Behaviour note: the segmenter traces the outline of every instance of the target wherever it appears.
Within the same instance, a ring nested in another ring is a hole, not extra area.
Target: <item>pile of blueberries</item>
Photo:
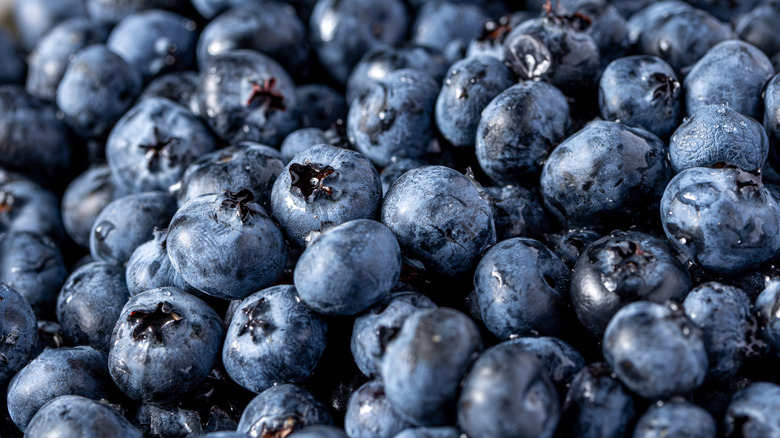
[[[9,26],[0,31],[0,399],[0,437],[373,438],[780,437],[780,164],[780,3],[776,0],[204,0],[16,0]]]

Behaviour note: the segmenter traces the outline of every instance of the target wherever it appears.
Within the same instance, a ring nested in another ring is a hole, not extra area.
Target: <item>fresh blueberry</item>
[[[295,94],[300,106],[300,110],[301,128],[307,128],[311,127],[326,130],[339,120],[343,121],[347,119],[348,108],[345,96],[341,93],[328,85],[320,84],[305,84],[296,88]]]
[[[622,231],[616,230],[587,247],[573,268],[570,293],[573,306],[578,318],[587,329],[596,336],[601,336],[610,320],[620,308],[634,301],[645,300],[663,304],[668,300],[682,301],[690,289],[692,282],[686,268],[675,255],[667,241],[638,231]]]
[[[62,395],[77,395],[97,400],[104,398],[113,400],[116,389],[109,374],[105,354],[90,347],[85,347],[47,349],[30,362],[14,376],[8,386],[7,407],[11,418],[20,430],[24,431],[37,411],[48,402]]]
[[[333,146],[345,147],[348,146],[348,142],[341,143],[339,136],[330,137],[327,131],[314,127],[296,129],[285,137],[280,148],[282,159],[285,163],[289,163],[296,155],[313,146],[321,144],[329,144]],[[330,140],[339,140],[339,144],[333,144]]]
[[[29,425],[25,431],[25,436],[31,438],[98,438],[107,437],[142,438],[143,434],[126,419],[119,411],[119,407],[102,401],[97,401],[77,395],[63,395],[52,400],[42,407],[30,421]]]
[[[676,303],[660,304],[647,301],[639,301],[628,305],[618,311],[607,326],[603,342],[603,354],[606,361],[622,383],[635,393],[647,399],[665,399],[674,395],[686,395],[700,386],[704,381],[708,367],[708,362],[703,333],[685,314]]]
[[[224,191],[218,194],[205,195],[192,199],[180,208],[173,217],[168,229],[167,250],[172,265],[186,282],[206,294],[220,298],[241,299],[258,290],[274,284],[282,274],[287,258],[287,246],[280,230],[260,205],[254,202],[254,196],[250,190],[246,189],[237,192]]]
[[[436,273],[443,275],[454,275],[472,272],[483,252],[496,242],[496,233],[491,209],[474,184],[465,176],[450,168],[442,166],[422,166],[405,173],[390,187],[382,205],[382,221],[395,235],[402,249],[412,253]]]
[[[464,380],[462,393],[458,403],[458,424],[467,435],[477,437],[486,437],[547,438],[552,437],[560,415],[560,410],[557,392],[540,361],[533,355],[517,344],[502,343],[487,350],[479,356]]]
[[[27,66],[24,59],[22,50],[18,47],[16,42],[10,34],[4,29],[0,29],[0,59],[2,59],[2,66],[0,66],[0,84],[23,83],[25,79],[27,71]]]
[[[427,164],[425,162],[417,159],[407,158],[402,158],[393,161],[382,169],[380,173],[380,177],[382,184],[383,195],[386,195],[390,187],[399,177],[408,171]]]
[[[592,230],[582,229],[570,229],[561,231],[554,233],[548,233],[544,234],[544,240],[549,248],[569,267],[573,268],[576,262],[585,249],[593,243],[604,236]]]
[[[461,381],[473,360],[482,349],[481,337],[477,326],[469,317],[451,308],[435,308],[416,311],[406,319],[400,332],[388,345],[381,366],[381,376],[385,384],[386,395],[398,412],[415,425],[436,426],[452,424],[456,417],[456,411]]]
[[[755,8],[763,1],[759,0],[747,0],[735,2],[720,0],[691,0],[689,3],[695,7],[706,11],[724,22],[730,22],[737,16]]]
[[[482,169],[491,179],[500,184],[515,184],[536,180],[549,153],[561,142],[565,140],[571,124],[567,99],[560,90],[544,82],[524,81],[501,92],[483,109],[476,133],[476,156]]]
[[[606,66],[599,83],[599,106],[602,117],[606,120],[619,121],[624,124],[645,129],[662,138],[667,138],[679,124],[683,109],[681,85],[672,67],[658,57],[644,55],[636,55],[616,59]]]
[[[99,214],[114,198],[118,191],[111,175],[110,168],[106,165],[96,165],[85,171],[70,182],[63,195],[61,209],[63,225],[69,237],[79,245],[85,248],[89,248],[90,232]]]
[[[756,268],[775,257],[780,249],[780,219],[775,199],[762,183],[760,177],[733,167],[727,167],[722,169],[692,168],[682,171],[666,187],[661,203],[661,220],[667,237],[677,250],[705,269],[725,276],[735,276]]]
[[[176,288],[158,288],[131,297],[122,310],[113,331],[108,359],[109,372],[119,388],[132,399],[150,402],[161,402],[174,400],[194,388],[203,381],[218,362],[224,334],[222,322],[217,313],[201,300]]]
[[[343,430],[333,426],[321,425],[315,425],[302,428],[295,431],[289,435],[289,438],[346,438],[348,437]],[[234,437],[237,438],[242,438],[246,435],[242,435],[241,437]]]
[[[143,11],[153,9],[181,10],[185,3],[190,3],[185,0],[83,0],[86,5],[88,14],[91,18],[112,24],[119,22],[126,16]]]
[[[192,0],[192,3],[196,10],[204,17],[208,19],[211,19],[217,16],[218,14],[235,6],[247,4],[250,5],[260,6],[266,3],[270,3],[266,0]]]
[[[733,438],[741,437],[745,438],[774,437],[780,436],[780,386],[769,382],[755,382],[733,396],[724,418],[724,437]]]
[[[397,434],[394,438],[458,438],[462,437],[461,431],[454,427],[443,426],[441,427],[416,427],[407,429]]]
[[[70,18],[87,16],[87,11],[85,7],[85,0],[26,0],[13,3],[13,18],[23,46],[28,50],[32,50],[40,38],[59,23]]]
[[[545,207],[566,227],[604,227],[611,229],[610,225],[624,224],[627,217],[655,215],[664,189],[671,176],[664,143],[651,132],[614,122],[594,121],[567,139],[552,151],[543,168],[540,180],[540,187]]]
[[[579,14],[589,19],[591,25],[585,30],[593,39],[599,48],[599,53],[604,64],[623,56],[630,49],[629,33],[625,17],[617,8],[614,1],[610,2],[606,0],[567,0],[562,2],[568,11],[574,14]]]
[[[295,92],[295,84],[283,67],[271,58],[258,52],[250,50],[235,50],[212,57],[202,71],[201,78],[190,105],[191,110],[197,115],[205,119],[213,131],[221,138],[230,143],[247,140],[275,146],[279,144],[287,134],[298,127],[298,105]]]
[[[38,333],[36,317],[32,309],[25,298],[5,283],[0,282],[0,357],[2,361],[0,368],[0,386],[5,386],[12,377],[30,361],[35,353],[38,342]]]
[[[780,37],[776,31],[775,24],[780,17],[780,4],[773,1],[763,1],[747,12],[735,18],[733,24],[735,32],[738,34],[740,39],[752,44],[762,50],[767,56],[771,58],[780,51]]]
[[[717,426],[710,413],[698,406],[682,399],[674,399],[653,405],[640,417],[634,429],[632,438],[659,438],[668,437],[691,438],[716,438]]]
[[[180,105],[189,106],[200,78],[199,74],[194,71],[178,71],[170,73],[164,74],[154,79],[148,83],[139,97],[139,101],[151,98],[164,98],[172,101]]]
[[[411,40],[417,44],[435,49],[442,54],[451,62],[462,58],[469,42],[480,35],[485,21],[489,18],[487,14],[479,4],[473,4],[469,2],[426,1],[416,13],[416,18],[411,29]]]
[[[489,19],[483,23],[482,32],[474,39],[472,39],[467,48],[465,58],[469,58],[478,55],[486,55],[494,57],[503,62],[505,59],[505,51],[504,44],[513,30],[525,21],[539,17],[537,13],[526,11],[517,11],[510,14],[504,15],[497,19]]]
[[[61,211],[57,195],[31,181],[20,176],[5,172],[0,169],[0,232],[25,231],[47,236],[59,243],[65,243],[65,231],[61,217]]]
[[[63,114],[64,119],[79,136],[100,138],[108,134],[112,127],[131,106],[141,90],[142,83],[140,72],[102,44],[93,44],[80,50],[73,55],[57,88],[56,101],[58,107]]]
[[[332,425],[333,420],[327,409],[306,390],[295,385],[289,384],[281,384],[270,388],[256,396],[247,406],[241,418],[237,431],[254,438],[270,436],[284,436],[299,429],[316,425]]]
[[[726,40],[712,47],[693,67],[683,81],[686,111],[688,116],[692,116],[700,107],[712,104],[725,104],[746,116],[761,120],[763,115],[762,94],[765,84],[774,74],[774,69],[768,57],[755,46],[739,40]],[[725,72],[741,72],[730,75]]]
[[[56,313],[66,340],[73,345],[88,345],[98,350],[108,353],[111,343],[111,335],[122,310],[130,296],[125,280],[124,269],[120,266],[105,262],[92,262],[77,269],[70,275],[61,290],[57,300]]]
[[[142,101],[125,113],[112,130],[106,144],[106,157],[115,181],[126,191],[132,193],[156,190],[166,191],[172,185],[179,181],[187,167],[202,155],[213,151],[216,147],[216,143],[205,124],[184,107],[164,98],[150,98]]]
[[[300,301],[294,285],[280,285],[259,291],[244,299],[236,310],[228,328],[222,354],[222,358],[226,371],[235,382],[256,393],[260,393],[270,388],[286,383],[299,383],[311,375],[326,347],[328,326],[323,317],[315,313]]]
[[[386,397],[384,385],[380,379],[367,382],[355,391],[350,398],[344,420],[346,434],[351,438],[392,438],[398,433],[413,426],[399,414],[398,414],[390,401]]]
[[[176,406],[145,403],[142,403],[140,407],[136,410],[135,419],[138,424],[143,430],[145,436],[156,437],[202,436],[204,432],[198,412],[181,408]]]
[[[287,165],[274,184],[271,196],[272,213],[293,247],[301,248],[305,247],[305,240],[311,231],[320,231],[326,223],[337,225],[356,219],[377,219],[382,198],[381,183],[378,173],[367,157],[361,153],[325,144],[321,144],[306,149],[296,155]]]
[[[755,307],[756,318],[760,328],[760,335],[772,351],[777,355],[780,351],[780,315],[777,310],[780,309],[780,282],[775,280],[768,283],[766,287],[760,294],[755,301],[754,309]]]
[[[419,158],[427,152],[433,139],[435,125],[433,120],[435,103],[439,90],[439,85],[428,75],[412,69],[403,69],[388,73],[383,79],[379,79],[364,96],[356,98],[350,107],[347,120],[347,130],[350,143],[354,145],[355,149],[366,155],[377,166],[383,167],[391,163],[394,158]]]
[[[780,167],[780,75],[775,75],[767,84],[764,93],[764,115],[763,124],[770,142],[770,148],[769,159],[771,163],[775,168]]]
[[[140,245],[152,239],[155,227],[162,229],[167,227],[176,210],[176,200],[162,191],[138,193],[117,198],[107,205],[103,209],[96,219],[90,233],[90,252],[94,259],[122,264],[127,262],[135,249]]]
[[[523,337],[513,338],[505,343],[510,344],[515,344],[521,347],[526,351],[534,355],[541,361],[542,365],[551,381],[557,388],[560,400],[563,400],[576,374],[585,367],[586,362],[582,355],[571,345],[557,338],[541,336],[543,337]]]

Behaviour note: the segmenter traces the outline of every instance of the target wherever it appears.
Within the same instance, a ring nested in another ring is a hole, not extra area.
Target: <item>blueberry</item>
[[[662,138],[667,138],[679,124],[683,109],[681,85],[672,67],[658,57],[644,55],[636,55],[616,59],[606,66],[599,83],[599,106],[602,117],[607,120],[618,121],[624,124],[645,129]]]
[[[494,57],[503,62],[505,59],[505,53],[504,44],[513,30],[525,21],[538,17],[538,13],[534,13],[527,11],[517,11],[510,14],[506,14],[497,19],[492,18],[485,21],[483,25],[482,32],[475,38],[471,40],[467,48],[465,59],[477,55],[486,55]]]
[[[685,395],[696,389],[703,383],[708,367],[708,362],[703,333],[685,314],[679,306],[673,303],[661,304],[645,301],[639,301],[628,305],[618,311],[607,326],[603,343],[603,353],[606,361],[622,383],[635,393],[647,399],[665,399],[674,395]]]
[[[481,34],[484,22],[488,19],[488,15],[479,4],[472,4],[468,2],[428,1],[422,5],[416,14],[416,18],[411,29],[411,40],[417,44],[435,49],[444,55],[451,62],[462,57],[469,42]]]
[[[120,266],[105,262],[92,262],[74,270],[63,286],[57,299],[56,313],[66,340],[73,345],[89,345],[108,354],[113,330],[123,308],[130,296],[125,280],[124,269]]]
[[[415,425],[434,426],[451,424],[455,419],[460,382],[472,361],[483,347],[477,325],[464,314],[449,308],[435,308],[416,311],[406,319],[400,332],[388,345],[381,366],[381,376],[385,384],[386,395],[398,412]]]
[[[364,54],[370,50],[385,45],[394,45],[402,39],[408,27],[408,17],[405,6],[401,0],[322,0],[317,2],[310,18],[309,27],[310,37],[320,62],[331,76],[342,84],[346,82],[351,70]]]
[[[667,241],[636,231],[627,232],[616,230],[587,247],[573,268],[570,293],[573,306],[578,318],[587,329],[596,336],[601,336],[610,320],[620,308],[634,301],[641,300],[663,303],[669,300],[681,301],[685,297],[692,285],[690,277],[685,267],[676,256]]]
[[[664,144],[659,138],[647,131],[613,122],[594,121],[567,139],[552,151],[543,168],[540,180],[540,187],[545,207],[566,227],[586,227],[603,226],[609,229],[629,218],[636,216],[646,216],[651,212],[655,213],[664,189],[671,176]]]
[[[259,204],[255,203],[251,190],[245,189],[238,192],[224,191],[220,194],[204,195],[191,200],[180,208],[171,220],[168,231],[167,250],[172,265],[186,282],[206,294],[220,298],[241,299],[258,290],[274,284],[282,274],[287,257],[287,247],[281,232]]]
[[[192,3],[196,10],[205,18],[210,19],[216,17],[219,13],[236,6],[245,4],[258,6],[268,2],[265,0],[192,0]]]
[[[746,116],[761,120],[763,115],[762,92],[766,83],[774,74],[773,66],[765,54],[751,44],[737,40],[728,40],[715,45],[695,64],[683,82],[687,115],[691,116],[703,105],[726,103],[732,108]],[[723,72],[740,71],[740,74],[728,75]]]
[[[542,365],[551,381],[557,388],[560,400],[563,400],[576,374],[585,367],[586,362],[582,355],[573,347],[564,341],[557,338],[541,336],[543,337],[520,337],[511,339],[505,343],[518,345],[524,350],[534,355],[541,361]]]
[[[270,388],[256,396],[247,406],[242,416],[237,430],[251,437],[260,437],[277,435],[282,436],[308,426],[321,425],[331,425],[333,420],[325,407],[303,388],[290,384],[282,384]]]
[[[122,310],[113,331],[108,359],[108,366],[111,376],[122,391],[132,399],[150,402],[161,402],[174,400],[202,382],[218,361],[224,333],[221,320],[214,310],[197,298],[176,288],[158,288],[131,297]]]
[[[512,71],[496,58],[486,55],[477,55],[453,63],[446,76],[436,101],[435,112],[436,123],[439,130],[444,137],[455,146],[466,147],[474,145],[480,120],[480,115],[494,97],[514,84],[516,80]]]
[[[35,314],[30,306],[23,296],[5,283],[0,282],[0,333],[0,358],[4,358],[0,367],[0,386],[5,386],[12,377],[30,361],[35,353],[38,342],[38,333]]]
[[[560,423],[557,430],[559,436],[574,436],[583,438],[598,437],[624,437],[636,413],[633,399],[631,394],[614,376],[606,364],[599,362],[583,367],[574,378],[563,403]]]
[[[381,380],[372,380],[363,385],[354,392],[350,398],[345,417],[345,432],[351,438],[373,437],[382,438],[391,438],[403,430],[413,425],[405,420],[395,409],[386,396],[384,386]]]
[[[24,431],[37,411],[48,402],[62,395],[77,395],[97,400],[103,398],[114,399],[115,387],[109,376],[105,354],[90,347],[82,347],[68,348],[46,349],[15,375],[9,384],[7,396],[7,408],[11,418],[20,430]]]
[[[549,248],[568,266],[572,268],[585,249],[593,243],[604,236],[592,230],[582,229],[570,229],[561,231],[554,233],[544,233],[544,240]]]
[[[194,71],[178,71],[170,73],[164,74],[150,81],[146,86],[138,99],[139,101],[155,97],[168,99],[178,104],[185,106],[189,106],[200,78],[199,74]]]
[[[393,161],[382,169],[380,173],[380,178],[382,182],[382,186],[383,194],[386,195],[390,187],[399,177],[408,171],[427,164],[424,161],[411,158],[402,158]]]
[[[274,184],[271,196],[272,213],[293,247],[301,248],[305,246],[305,239],[311,231],[320,231],[325,223],[337,225],[356,219],[374,219],[378,215],[382,197],[380,179],[378,173],[366,156],[357,152],[325,144],[320,144],[309,148],[297,154],[287,165]]]
[[[83,0],[86,5],[88,14],[91,18],[113,24],[119,22],[126,16],[143,11],[153,9],[164,9],[175,10],[179,9],[186,3],[185,0]]]
[[[661,204],[661,219],[667,237],[677,250],[705,269],[725,276],[735,276],[756,268],[775,257],[780,249],[780,223],[775,199],[763,185],[760,177],[733,167],[720,169],[692,168],[683,171],[673,178],[665,190]]]
[[[387,74],[384,78],[377,81],[364,96],[356,98],[350,106],[347,121],[347,130],[350,143],[354,145],[355,149],[366,155],[376,165],[382,167],[387,165],[395,158],[420,158],[426,153],[433,138],[434,124],[433,120],[435,103],[439,90],[438,84],[428,75],[411,69],[402,69]]]
[[[347,438],[347,436],[342,429],[337,428],[333,426],[321,425],[315,425],[302,428],[295,431],[288,436],[291,438]],[[234,437],[237,438],[243,438],[244,434],[240,437]]]
[[[780,75],[774,75],[766,85],[764,92],[764,115],[763,124],[770,142],[770,149],[769,160],[775,168],[780,165],[780,129]]]
[[[766,287],[760,294],[755,301],[755,308],[756,318],[759,325],[761,338],[767,343],[769,347],[775,354],[780,353],[780,315],[777,311],[780,307],[780,282],[775,280],[768,283]]]
[[[123,58],[128,64],[141,73],[144,83],[164,73],[179,70],[185,70],[194,66],[196,36],[196,22],[172,12],[157,10],[148,10],[127,15],[113,28],[106,43],[108,48]]]
[[[57,88],[56,102],[66,121],[76,133],[83,137],[101,138],[108,134],[112,127],[130,107],[141,90],[142,82],[140,72],[102,44],[95,44],[81,49],[73,55]]]
[[[496,241],[495,227],[490,207],[470,180],[452,169],[442,166],[424,166],[406,172],[389,189],[382,206],[382,221],[395,235],[403,249],[411,252],[436,273],[444,275],[454,275],[470,272],[477,264],[482,253]]]
[[[669,401],[650,406],[646,412],[639,418],[633,432],[632,438],[661,438],[666,436],[684,438],[715,438],[717,430],[716,422],[707,411],[700,407],[684,400],[675,398]]]
[[[143,429],[145,436],[159,437],[178,436],[187,436],[191,434],[197,436],[202,436],[204,432],[201,422],[201,419],[197,412],[168,405],[163,405],[144,403],[136,410],[135,419]]]
[[[256,393],[260,393],[268,389],[286,383],[299,383],[311,375],[323,352],[327,341],[327,324],[323,317],[315,313],[301,302],[294,286],[288,285],[280,285],[259,291],[242,300],[229,324],[222,354],[222,358],[226,371],[231,378],[242,386]]]
[[[40,38],[59,23],[70,18],[87,16],[84,0],[28,0],[13,3],[13,17],[23,46],[28,50],[33,49]]]
[[[94,259],[122,264],[127,262],[135,249],[140,245],[152,239],[154,227],[165,229],[176,211],[176,200],[162,191],[138,193],[117,198],[103,208],[95,221],[90,234],[90,252]]]
[[[247,140],[275,146],[279,144],[287,134],[298,126],[298,104],[296,99],[294,83],[284,68],[271,58],[258,52],[250,50],[234,50],[211,58],[202,72],[201,78],[190,105],[192,111],[206,120],[211,129],[221,138],[230,143]]]
[[[4,29],[0,29],[0,57],[3,61],[2,67],[0,67],[0,84],[22,83],[25,79],[27,71],[27,67],[23,57],[23,52],[11,35]]]
[[[65,242],[65,231],[61,215],[60,203],[56,194],[21,176],[5,172],[0,169],[0,232],[7,232],[24,231],[46,236],[61,244]]]
[[[732,398],[724,418],[724,436],[730,438],[741,437],[745,438],[762,437],[773,437],[780,436],[780,410],[778,410],[778,402],[780,398],[780,386],[769,382],[756,382],[735,394]]]
[[[457,428],[453,427],[441,426],[443,427],[416,427],[407,429],[394,436],[394,438],[459,438],[463,435]]]
[[[768,57],[772,58],[780,49],[780,39],[776,33],[774,24],[780,16],[780,5],[772,1],[761,2],[751,9],[735,18],[733,24],[735,32],[738,34],[740,39],[752,44],[762,50]]]
[[[290,4],[267,1],[260,5],[249,3],[235,6],[216,17],[203,30],[197,42],[197,55],[199,70],[204,71],[210,58],[229,51],[239,49],[249,49],[258,51],[273,58],[294,76],[300,76],[305,69],[309,54],[306,42],[306,27]]]
[[[90,232],[99,214],[114,198],[118,191],[111,175],[110,168],[106,165],[96,165],[85,171],[70,182],[63,195],[61,209],[63,225],[69,237],[79,245],[85,248],[89,247]]]
[[[509,436],[520,438],[525,437],[547,438],[552,437],[560,415],[560,409],[556,390],[541,363],[536,357],[518,345],[510,343],[502,343],[483,352],[476,361],[464,380],[463,390],[458,403],[458,424],[468,436],[496,437]]]
[[[131,438],[140,438],[144,435],[126,419],[119,411],[118,406],[76,395],[63,395],[52,400],[41,408],[31,420],[25,432],[25,436],[32,438],[99,438],[109,436]]]
[[[623,56],[630,49],[629,33],[625,17],[629,15],[621,14],[615,3],[604,0],[568,0],[562,2],[569,12],[587,17],[590,21],[590,26],[587,27],[586,31],[598,46],[601,59],[604,64]]]
[[[566,138],[571,123],[568,104],[562,92],[553,86],[543,82],[524,81],[501,92],[483,109],[476,133],[476,155],[481,167],[490,178],[499,184],[514,184],[536,180],[550,151]]]
[[[379,374],[381,363],[388,345],[399,333],[406,318],[416,311],[422,309],[433,308],[437,306],[426,296],[414,291],[405,291],[401,292],[394,292],[384,298],[378,303],[355,319],[351,337],[351,350],[356,364],[363,374],[369,377],[375,377]]]
[[[297,87],[295,93],[300,106],[300,111],[301,127],[304,128],[312,127],[326,130],[339,120],[345,121],[347,117],[348,108],[345,96],[340,92],[327,85],[321,84],[305,84]]]

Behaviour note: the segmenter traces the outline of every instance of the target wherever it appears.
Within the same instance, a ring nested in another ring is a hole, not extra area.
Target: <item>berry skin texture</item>
[[[11,378],[33,358],[38,342],[38,332],[35,315],[31,307],[21,295],[5,283],[0,282],[0,333],[0,358],[2,358],[2,367],[0,367],[0,385],[5,386]]]
[[[64,395],[54,399],[42,407],[31,420],[29,425],[25,432],[25,436],[31,438],[99,438],[108,436],[130,438],[142,438],[143,434],[135,427],[119,412],[117,406],[76,395]]]
[[[246,407],[238,425],[237,431],[251,437],[284,436],[299,429],[317,425],[330,426],[334,422],[326,407],[321,404],[311,393],[298,386],[290,384],[281,384],[270,388],[257,395]]]
[[[682,399],[674,399],[651,406],[638,420],[633,433],[633,438],[661,438],[666,436],[684,438],[716,438],[717,426],[711,414],[702,408]]]

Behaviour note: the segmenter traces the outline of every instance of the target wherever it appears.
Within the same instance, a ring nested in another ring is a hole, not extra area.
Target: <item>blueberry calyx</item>
[[[284,103],[284,97],[276,88],[276,78],[270,77],[260,82],[256,80],[250,81],[251,89],[250,94],[246,102],[247,107],[258,105],[262,108],[266,116],[272,111],[276,110],[281,111],[286,111],[286,106]]]
[[[286,437],[296,430],[304,426],[304,422],[297,416],[292,416],[285,419],[279,427],[275,427],[267,428],[267,425],[263,425],[260,437],[263,438],[284,438]]]
[[[675,98],[679,93],[681,84],[673,78],[662,73],[655,73],[651,75],[651,79],[659,83],[660,84],[653,91],[652,100],[663,100],[665,104],[672,105]]]
[[[554,8],[551,0],[547,0],[542,8],[546,20],[561,25],[567,25],[576,30],[581,31],[586,31],[591,26],[592,20],[589,16],[581,12],[576,12],[573,14],[566,14],[563,6],[560,1],[557,0]]]
[[[12,193],[4,191],[0,191],[0,213],[5,213],[9,212],[13,210],[14,202],[14,198]]]
[[[221,202],[221,207],[228,209],[236,209],[236,213],[240,218],[243,223],[250,213],[254,213],[256,212],[247,205],[254,200],[254,194],[248,189],[244,189],[238,192],[225,191],[224,194],[227,197]]]
[[[174,311],[172,305],[166,301],[158,303],[154,311],[150,311],[139,310],[131,312],[128,316],[128,321],[133,321],[139,324],[133,330],[133,340],[147,340],[151,334],[158,342],[162,342],[162,332],[163,328],[171,324],[178,323],[183,317]]]
[[[323,184],[325,179],[333,175],[339,175],[332,166],[323,166],[311,163],[303,165],[296,163],[292,163],[289,169],[291,180],[291,193],[297,194],[304,197],[305,201],[311,201],[319,193],[323,192],[332,195],[332,188]]]
[[[262,342],[263,338],[276,329],[276,326],[272,323],[267,321],[263,318],[271,308],[265,298],[261,298],[252,308],[247,307],[241,310],[247,317],[247,322],[238,330],[238,337],[248,333],[250,334],[254,343],[258,343]]]
[[[145,158],[147,161],[147,167],[150,171],[162,156],[175,163],[176,158],[171,149],[172,144],[179,140],[177,137],[170,137],[162,138],[159,130],[157,126],[154,126],[153,131],[153,139],[151,144],[139,144],[139,148],[146,151]]]

